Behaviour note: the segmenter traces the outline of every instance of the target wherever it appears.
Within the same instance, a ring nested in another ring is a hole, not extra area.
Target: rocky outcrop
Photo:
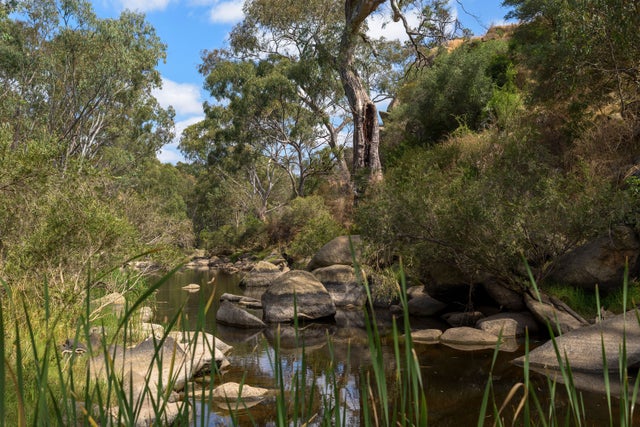
[[[336,264],[345,265],[353,265],[354,255],[357,260],[361,258],[362,244],[361,236],[355,235],[350,236],[340,236],[335,238],[323,246],[313,257],[307,266],[307,270],[312,271],[319,268],[331,266]]]
[[[334,265],[313,270],[313,274],[325,287],[331,296],[335,305],[339,307],[349,306],[362,307],[366,301],[366,292],[361,278],[357,278],[353,267],[346,265]]]
[[[635,311],[629,311],[596,324],[571,331],[555,338],[555,342],[559,354],[555,352],[554,344],[551,340],[531,351],[528,356],[529,365],[533,368],[553,369],[558,370],[561,363],[570,365],[572,371],[593,372],[602,372],[606,363],[609,370],[614,371],[618,369],[621,357],[626,357],[626,364],[630,367],[640,366],[640,325]],[[513,360],[517,365],[524,365],[525,356]],[[626,352],[622,353],[624,339]],[[603,359],[603,350],[606,355]]]
[[[310,272],[294,270],[283,274],[275,280],[262,296],[262,302],[264,313],[264,321],[269,322],[288,322],[293,320],[296,314],[299,319],[316,319],[333,316],[337,310],[329,293],[322,284]]]
[[[176,392],[183,389],[187,381],[197,374],[210,369],[212,363],[222,366],[226,360],[222,351],[215,347],[216,338],[206,333],[171,333],[162,341],[150,338],[131,348],[125,348],[117,346],[108,349],[108,357],[101,351],[94,351],[96,355],[88,361],[93,378],[101,382],[122,381],[124,397],[139,409],[135,422],[135,426],[146,426],[154,424],[171,424],[179,413],[180,403]],[[165,402],[166,409],[159,415],[161,419],[157,418],[156,408],[159,402]],[[113,419],[119,419],[119,408],[108,409]]]
[[[629,269],[632,274],[638,270],[640,250],[640,240],[632,228],[625,226],[620,226],[612,229],[610,233],[582,246],[563,256],[557,262],[557,266],[548,277],[550,281],[574,286],[593,291],[597,284],[601,291],[610,291],[622,288],[626,259],[629,264]]]
[[[244,287],[267,287],[278,277],[282,274],[282,271],[275,265],[266,261],[260,261],[241,279],[240,285]]]
[[[236,327],[250,329],[258,329],[266,326],[262,320],[250,313],[237,306],[233,303],[229,301],[221,301],[221,303],[216,314],[216,320],[223,324]]]

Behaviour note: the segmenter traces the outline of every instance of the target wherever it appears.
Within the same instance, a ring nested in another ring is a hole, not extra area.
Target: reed
[[[36,306],[23,294],[14,293],[9,285],[0,280],[3,296],[0,306],[0,420],[0,426],[55,425],[107,425],[113,422],[119,425],[134,426],[141,416],[142,399],[156,395],[154,388],[171,389],[171,384],[146,384],[141,398],[136,400],[115,368],[113,346],[130,344],[136,340],[132,324],[135,313],[178,268],[153,283],[127,306],[121,318],[102,320],[102,325],[112,322],[113,327],[102,328],[99,347],[92,349],[94,355],[101,355],[109,362],[107,379],[97,383],[80,355],[62,356],[57,347],[59,334],[64,322],[69,322],[52,303],[47,282],[43,283],[44,303]],[[364,313],[371,367],[360,372],[360,423],[366,426],[427,426],[429,422],[426,390],[429,385],[424,382],[418,358],[412,341],[405,276],[401,271],[397,293],[404,314],[397,320],[393,320],[390,334],[383,334],[379,329],[369,283],[362,279],[367,296],[367,307]],[[540,390],[540,376],[534,378],[529,365],[529,336],[525,340],[525,354],[522,381],[516,382],[506,396],[498,398],[493,382],[493,372],[500,349],[496,346],[478,415],[477,425],[572,426],[588,425],[588,415],[582,393],[576,386],[571,368],[555,341],[552,325],[547,325],[560,365],[557,378],[547,377],[544,382],[545,390]],[[268,353],[274,376],[276,426],[348,426],[346,398],[343,393],[350,361],[337,360],[331,338],[327,336],[326,355],[328,360],[323,372],[323,383],[319,385],[315,375],[310,377],[305,340],[299,332],[304,326],[294,320],[296,347],[301,350],[291,371],[286,371],[279,330]],[[609,425],[632,426],[640,382],[624,356],[617,367],[607,367],[604,344],[602,344],[604,380]],[[206,426],[212,421],[208,405],[218,378],[215,368],[205,385],[187,384],[177,423],[181,425]],[[159,351],[171,330],[181,330],[188,321],[180,310],[167,323],[164,334],[157,338],[153,362],[158,368],[168,355]],[[91,306],[87,300],[76,323],[74,339],[89,342],[91,335]],[[241,400],[228,402],[231,424],[242,425],[238,413],[249,413],[249,419],[255,424],[250,412]],[[201,300],[195,324],[196,335],[205,328],[206,314],[213,302],[213,292],[208,300]],[[153,417],[161,421],[167,409],[167,393],[152,402]],[[628,308],[628,282],[626,274],[623,286],[623,308]],[[561,395],[568,405],[560,412],[554,402]],[[613,395],[613,379],[622,385],[620,395]],[[537,284],[530,278],[534,293],[539,295]],[[621,343],[622,354],[626,349],[626,334]],[[618,378],[611,377],[610,368],[616,368]],[[596,309],[600,311],[600,297],[596,294]],[[356,264],[356,275],[363,276],[360,266]],[[640,314],[635,311],[636,320],[640,322]],[[115,330],[108,335],[105,329]]]

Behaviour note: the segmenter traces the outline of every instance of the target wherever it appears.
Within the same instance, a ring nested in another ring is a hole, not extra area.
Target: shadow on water
[[[291,325],[280,325],[280,354],[285,390],[289,390],[292,382],[305,369],[307,391],[314,387],[316,396],[335,395],[333,388],[334,378],[340,388],[340,402],[348,426],[362,425],[361,412],[361,380],[371,368],[371,358],[362,312],[338,311],[334,323],[314,323],[301,325],[297,334],[304,343],[304,364],[302,356],[303,351],[296,343],[296,332]],[[270,326],[263,330],[246,330],[216,324],[215,317],[221,294],[229,293],[260,298],[261,290],[251,290],[247,293],[239,285],[239,276],[218,273],[214,270],[184,270],[174,276],[157,291],[156,321],[161,323],[172,317],[183,306],[188,328],[195,326],[198,312],[215,291],[213,303],[205,318],[205,329],[234,347],[228,356],[231,366],[212,382],[236,382],[274,390],[276,382],[273,365],[276,326]],[[475,425],[492,362],[493,350],[471,351],[460,351],[439,344],[431,345],[414,344],[427,394],[429,426],[444,426]],[[275,398],[270,397],[256,406],[236,411],[232,418],[227,408],[211,403],[195,407],[196,424],[205,426],[236,425],[276,426],[276,411]],[[523,370],[510,362],[524,353],[524,349],[521,345],[515,352],[500,352],[492,374],[496,402],[502,403],[513,386],[523,380]],[[608,422],[607,404],[603,395],[584,393],[585,405],[591,408],[589,426]],[[386,343],[383,349],[387,370],[386,375],[389,383],[395,382],[396,368],[392,343]],[[424,328],[445,326],[440,319],[418,319],[413,327]],[[543,401],[547,379],[541,375],[534,375],[532,380],[540,391]],[[383,330],[389,327],[391,316],[386,312],[375,313]],[[567,404],[560,390],[555,397],[554,404],[560,413]],[[519,397],[506,407],[504,415],[508,423],[518,404]],[[189,293],[180,288],[191,283],[200,284],[199,292]],[[316,399],[313,409],[322,414],[321,399]]]

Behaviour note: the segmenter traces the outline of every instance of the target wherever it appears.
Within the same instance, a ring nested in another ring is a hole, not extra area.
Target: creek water
[[[305,375],[307,396],[315,395],[311,410],[318,413],[332,409],[323,407],[324,398],[337,395],[333,386],[339,387],[341,414],[345,415],[346,426],[362,426],[361,401],[362,380],[371,374],[371,359],[362,313],[347,311],[337,313],[335,323],[314,323],[301,326],[298,332],[304,343],[304,364],[302,356],[303,349],[295,346],[293,326],[280,325],[281,366],[286,390],[290,389],[293,378]],[[244,383],[251,386],[272,389],[276,386],[273,345],[277,326],[271,326],[263,330],[245,330],[216,324],[215,315],[222,293],[231,293],[259,298],[263,290],[240,288],[238,275],[228,275],[206,270],[184,270],[169,278],[158,290],[156,297],[156,322],[169,322],[181,309],[188,329],[198,327],[198,314],[211,298],[212,304],[204,319],[199,319],[206,330],[234,347],[228,355],[231,367],[213,381]],[[439,344],[429,345],[415,345],[427,398],[429,426],[458,426],[476,425],[486,384],[491,374],[495,399],[499,407],[514,386],[523,381],[523,370],[510,362],[524,353],[524,345],[512,352],[500,352],[492,371],[493,350],[471,351],[460,351]],[[230,413],[227,407],[218,407],[212,402],[195,407],[196,425],[210,426],[239,425],[275,426],[276,422],[275,398],[269,398],[256,406]],[[587,425],[609,425],[607,403],[603,396],[591,393],[582,393],[589,416]],[[395,382],[396,369],[392,342],[385,342],[383,347],[388,384]],[[546,377],[532,373],[532,379],[540,393],[539,397],[544,407],[549,398]],[[446,328],[446,324],[438,319],[414,319],[411,328]],[[553,405],[560,415],[567,410],[567,399],[560,384]],[[503,414],[508,425],[522,395],[520,391],[507,404]],[[389,313],[377,310],[376,315],[381,330],[388,331],[391,323]],[[201,290],[195,293],[188,293],[180,288],[191,283],[200,284]],[[489,417],[485,425],[492,425],[494,420]],[[292,409],[293,397],[286,396],[291,399],[288,406]],[[208,283],[215,277],[214,283]]]

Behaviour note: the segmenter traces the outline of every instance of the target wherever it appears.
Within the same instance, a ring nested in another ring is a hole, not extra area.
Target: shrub
[[[506,81],[512,78],[507,72],[508,65],[503,64],[508,44],[504,41],[492,41],[484,43],[466,43],[450,53],[440,53],[432,67],[422,70],[415,82],[410,82],[400,91],[400,106],[393,111],[392,118],[396,123],[405,128],[405,137],[410,143],[425,145],[439,141],[462,124],[473,130],[477,130],[481,128],[486,119],[486,106],[494,94],[494,88],[502,88],[507,91]]]
[[[543,276],[554,259],[588,238],[606,230],[611,223],[620,223],[631,208],[629,199],[605,177],[593,175],[588,167],[576,167],[564,172],[559,166],[557,158],[550,155],[542,145],[533,143],[529,133],[521,131],[514,136],[490,131],[479,135],[467,134],[426,150],[416,148],[405,154],[398,166],[388,172],[383,186],[358,208],[357,219],[361,233],[381,250],[403,254],[407,266],[420,277],[429,277],[430,265],[437,263],[454,265],[471,278],[488,273],[512,282],[522,275],[522,256],[526,258],[539,276]]]
[[[336,221],[320,196],[311,196],[307,197],[294,199],[280,217],[276,219],[272,225],[272,239],[285,245],[290,254],[295,257],[306,257],[312,255],[331,239],[345,233],[345,229]]]

